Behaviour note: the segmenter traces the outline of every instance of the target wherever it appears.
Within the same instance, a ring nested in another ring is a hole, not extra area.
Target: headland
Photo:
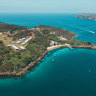
[[[55,27],[43,25],[40,25],[32,27],[32,28],[24,26],[20,26],[16,25],[8,24],[0,22],[0,76],[20,76],[26,72],[31,68],[37,64],[37,62],[41,60],[46,54],[46,53],[52,49],[60,47],[70,47],[68,48],[72,49],[72,47],[77,47],[94,48],[95,50],[96,46],[91,42],[86,42],[79,40],[74,40],[74,36],[75,37],[78,35],[70,31],[63,29]]]

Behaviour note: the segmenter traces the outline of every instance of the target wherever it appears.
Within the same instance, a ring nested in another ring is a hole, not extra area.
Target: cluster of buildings
[[[55,34],[55,32],[50,32],[50,34]]]
[[[2,35],[4,34],[1,32],[0,31],[0,35],[2,39],[7,39],[7,37]]]
[[[17,45],[18,45],[18,47],[15,44],[10,44],[8,45],[9,46],[15,49],[15,50],[18,50],[21,49],[22,50],[26,49],[25,47],[21,46],[27,44],[32,39],[32,37],[29,38],[27,39],[26,38],[19,39],[19,41],[16,42]],[[20,44],[21,42],[22,44]],[[19,44],[20,44],[20,45]]]
[[[22,46],[17,47],[16,45],[10,44],[7,46],[11,47],[16,50],[20,50],[19,49],[23,50],[26,49]]]
[[[7,44],[7,46],[9,46],[16,50],[20,50],[18,49],[24,50],[26,48],[22,46],[25,45],[33,38],[34,38],[34,36],[33,32],[29,32],[33,34],[30,36],[26,36],[26,38],[19,39],[16,43],[16,41],[14,42],[9,43],[11,44]],[[2,39],[7,39],[8,38],[7,35],[8,37],[11,33],[10,31],[6,32],[0,32],[0,35]],[[31,29],[26,29],[29,30],[41,30],[38,28],[29,28]],[[14,33],[15,34],[19,32],[17,29],[16,31],[12,31],[12,33]],[[20,31],[24,31],[26,30],[22,30]]]
[[[61,36],[59,37],[58,38],[63,41],[67,41],[67,39]]]
[[[7,35],[8,35],[12,34],[11,33],[9,30],[6,34],[6,32],[2,32]],[[19,32],[17,29],[16,31],[12,31],[12,33],[14,33],[15,34]]]
[[[27,44],[32,38],[33,37],[31,37],[27,39],[21,44],[23,45]]]
[[[9,43],[11,44],[7,44],[7,46],[9,46],[16,50],[20,50],[19,49],[23,50],[26,49],[22,46],[25,45],[33,38],[34,38],[34,36],[33,32],[29,32],[33,34],[30,36],[26,36],[26,38],[19,39],[16,43],[16,41],[14,42]],[[20,31],[16,30],[14,31],[10,32],[12,31],[4,32],[0,32],[0,35],[2,39],[7,39],[8,37],[7,36],[11,35],[11,33],[15,34],[19,32]],[[35,31],[40,31],[40,28],[30,28],[26,30],[30,30],[34,31],[37,30]],[[25,30],[20,30],[23,31],[27,31]]]
[[[21,38],[23,39],[19,39],[19,41],[17,41],[17,44],[19,44],[27,38]]]
[[[31,30],[36,31],[34,30],[39,31],[40,31],[40,28],[31,28],[27,30]]]
[[[7,39],[7,35],[8,37],[10,35],[10,31],[6,32],[0,32],[0,36],[2,36],[2,39]],[[15,31],[12,32],[15,33],[20,32],[17,30]],[[2,35],[5,34],[4,36]],[[5,37],[5,35],[6,35],[6,36]]]

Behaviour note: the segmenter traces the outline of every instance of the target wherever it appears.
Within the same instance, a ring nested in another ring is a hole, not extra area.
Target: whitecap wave
[[[85,30],[94,34],[96,32],[89,30]]]
[[[77,27],[71,25],[65,24],[67,26],[72,28],[77,29],[84,31],[90,32],[94,34],[96,33],[96,32],[93,32],[95,31],[84,29],[86,28],[79,27],[75,26]]]

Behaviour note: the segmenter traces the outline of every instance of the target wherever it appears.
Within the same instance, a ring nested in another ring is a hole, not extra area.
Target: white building
[[[20,46],[20,49],[24,50],[25,48],[22,46]]]
[[[59,38],[58,36],[59,39],[63,41],[67,41],[67,39],[62,37],[61,35]]]
[[[21,38],[23,39],[19,39],[19,41],[23,41],[27,38]]]
[[[25,40],[24,44],[25,42],[25,44],[28,43],[28,40]]]
[[[21,42],[22,41],[18,41],[17,44],[20,44]]]
[[[28,41],[32,39],[32,38],[31,36],[28,40],[27,38]]]
[[[2,35],[2,32],[0,32],[0,35]]]
[[[59,44],[55,41],[52,41],[52,39],[50,44],[52,45],[56,45]]]
[[[25,40],[27,38],[22,38],[22,40]]]
[[[27,43],[22,43],[22,45],[25,45]]]
[[[14,45],[13,45],[11,46],[16,50],[20,49],[16,46]]]
[[[13,44],[8,44],[9,47],[13,46],[11,45]]]
[[[55,32],[50,32],[50,34],[55,34]]]
[[[23,39],[22,37],[23,41],[24,39],[25,41],[21,44],[24,45],[29,42],[32,38],[31,36],[30,39],[29,37],[26,41],[24,37]]]

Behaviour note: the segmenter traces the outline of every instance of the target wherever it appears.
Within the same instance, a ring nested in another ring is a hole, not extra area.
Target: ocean
[[[45,56],[35,67],[30,70],[24,75],[20,77],[0,77],[0,96],[96,96],[96,50],[89,49],[83,48],[75,48],[71,50],[71,49],[65,47],[63,48],[59,48],[49,51]],[[78,18],[74,17],[74,14],[15,14],[2,14],[4,13],[0,14],[0,21],[2,22],[6,22],[6,23],[19,25],[32,27],[38,25],[42,25],[40,24],[46,25],[53,26],[69,30],[77,34],[79,36],[74,38],[74,39],[79,40],[88,41],[92,42],[96,44],[96,21],[93,20],[83,19]],[[51,60],[54,59],[54,61]]]

